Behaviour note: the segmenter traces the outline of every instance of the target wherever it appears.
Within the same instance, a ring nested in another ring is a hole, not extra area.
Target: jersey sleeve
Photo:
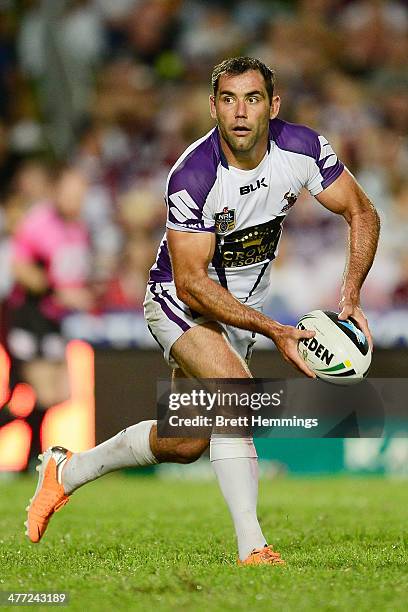
[[[215,232],[215,222],[211,211],[217,175],[216,170],[206,159],[200,159],[197,154],[191,156],[175,170],[171,172],[168,182],[165,197],[167,208],[167,227],[174,230],[190,232]]]
[[[344,165],[338,158],[335,152],[325,137],[316,134],[309,165],[309,172],[305,186],[313,196],[317,195],[337,179],[343,171]]]

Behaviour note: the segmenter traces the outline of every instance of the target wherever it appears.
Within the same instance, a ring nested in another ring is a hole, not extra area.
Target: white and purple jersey
[[[208,269],[209,277],[226,288],[241,301],[253,306],[261,304],[265,298],[268,291],[271,261],[276,257],[284,219],[304,186],[313,195],[317,195],[334,181],[342,172],[344,167],[325,138],[308,127],[289,123],[279,119],[270,120],[268,150],[259,165],[251,170],[244,170],[229,166],[221,148],[218,127],[190,146],[171,169],[167,182],[165,198],[167,206],[167,227],[174,230],[189,232],[211,232],[216,234],[216,245],[213,259]],[[165,235],[160,245],[156,261],[150,272],[150,283],[171,283],[174,279]]]

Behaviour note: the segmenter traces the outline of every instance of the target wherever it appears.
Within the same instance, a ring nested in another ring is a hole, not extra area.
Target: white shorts
[[[147,287],[144,305],[145,318],[150,332],[163,351],[165,359],[172,368],[179,367],[170,354],[172,346],[183,334],[191,328],[211,320],[193,311],[177,297],[174,283],[166,283],[150,282]],[[227,337],[232,346],[248,364],[256,341],[256,333],[219,323],[224,330]]]

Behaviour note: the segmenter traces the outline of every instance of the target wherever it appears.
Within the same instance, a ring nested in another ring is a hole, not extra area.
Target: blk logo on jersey
[[[268,186],[265,181],[265,178],[261,178],[256,181],[256,183],[251,184],[244,186],[240,188],[240,195],[246,195],[257,190],[258,189],[262,187],[266,187],[267,188]]]
[[[229,210],[228,207],[224,207],[223,212],[215,214],[215,225],[216,233],[222,235],[231,230],[235,228],[236,222],[235,214],[235,210]]]
[[[297,200],[298,196],[297,194],[293,193],[289,190],[290,191],[287,191],[283,197],[282,202],[284,201],[288,202],[283,206],[281,212],[285,212],[291,208],[294,205]]]

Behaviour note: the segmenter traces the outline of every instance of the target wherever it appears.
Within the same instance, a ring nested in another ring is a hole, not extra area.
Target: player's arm
[[[300,338],[311,338],[315,333],[282,325],[259,312],[241,303],[227,290],[209,278],[207,271],[215,250],[215,234],[208,232],[187,232],[168,229],[167,234],[168,244],[172,262],[173,274],[178,297],[192,309],[209,318],[225,324],[262,334],[273,340],[285,359],[307,375],[314,378],[314,374],[299,356],[297,350],[297,344]]]
[[[377,247],[380,228],[380,222],[378,214],[369,199],[348,170],[344,169],[340,176],[330,185],[316,196],[317,200],[330,211],[342,215],[349,226],[349,236],[347,257],[341,292],[340,309],[341,310],[339,317],[343,320],[352,315],[356,319],[367,336],[372,348],[372,340],[366,318],[360,307],[360,290],[373,262]]]

